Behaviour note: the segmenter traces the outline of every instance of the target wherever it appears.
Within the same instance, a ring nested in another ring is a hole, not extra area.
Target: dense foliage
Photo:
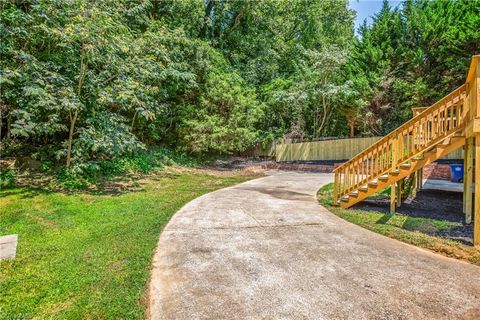
[[[471,55],[480,52],[480,1],[408,1],[393,10],[386,2],[371,24],[362,26],[358,38],[354,36],[353,20],[356,13],[349,9],[347,0],[272,0],[254,1],[232,0],[120,0],[84,1],[34,0],[0,2],[2,19],[0,26],[1,142],[3,155],[27,155],[43,161],[54,161],[78,167],[128,156],[153,145],[162,145],[193,153],[229,154],[246,150],[258,142],[283,136],[307,137],[385,134],[410,116],[410,107],[428,105],[463,82]]]
[[[357,131],[363,134],[384,134],[394,129],[411,116],[411,107],[424,107],[430,105],[457,87],[464,83],[472,55],[480,54],[480,1],[441,1],[407,0],[400,7],[393,9],[385,2],[382,9],[374,18],[371,26],[363,25],[359,30],[360,40],[356,42],[347,65],[345,77],[353,81],[356,94],[353,99],[358,102],[358,109],[352,112],[351,117]]]

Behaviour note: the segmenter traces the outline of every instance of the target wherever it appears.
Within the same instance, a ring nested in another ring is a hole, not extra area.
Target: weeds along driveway
[[[469,264],[444,257],[371,232],[338,218],[317,203],[315,193],[320,186],[333,180],[330,174],[273,172],[270,176],[210,193],[194,200],[177,212],[161,235],[154,259],[150,287],[149,315],[151,319],[480,319],[480,268]]]

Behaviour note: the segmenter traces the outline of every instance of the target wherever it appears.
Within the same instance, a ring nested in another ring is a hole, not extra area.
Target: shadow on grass
[[[1,188],[0,193],[0,199],[11,196],[15,196],[23,199],[32,198],[39,195],[46,195],[54,193],[59,193],[67,195],[85,194],[99,196],[119,196],[123,194],[134,192],[141,192],[145,191],[146,180],[141,182],[130,180],[123,181],[104,181],[96,183],[89,187],[83,187],[67,189],[63,188],[60,186],[38,186],[22,184]],[[159,177],[148,180],[158,181],[162,178]]]
[[[22,199],[32,198],[39,195],[46,195],[52,193],[52,191],[49,191],[42,188],[37,187],[19,186],[10,186],[12,187],[2,188],[0,191],[0,198],[2,198],[10,196],[17,196]]]
[[[386,214],[384,215],[374,223],[378,224],[387,224],[388,222],[393,216],[392,214]]]

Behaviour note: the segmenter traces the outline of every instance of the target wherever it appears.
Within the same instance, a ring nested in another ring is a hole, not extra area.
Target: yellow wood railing
[[[334,170],[335,185],[334,190],[334,201],[336,205],[339,199],[380,176],[398,169],[400,165],[423,153],[462,128],[471,116],[467,107],[465,107],[466,85],[462,85],[442,99],[374,144]]]

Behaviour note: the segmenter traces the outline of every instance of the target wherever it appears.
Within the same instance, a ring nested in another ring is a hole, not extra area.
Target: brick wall
[[[429,165],[427,165],[424,169],[424,179],[435,179],[446,180],[450,180],[451,176],[450,170],[450,166],[449,164],[439,163],[433,163]]]

